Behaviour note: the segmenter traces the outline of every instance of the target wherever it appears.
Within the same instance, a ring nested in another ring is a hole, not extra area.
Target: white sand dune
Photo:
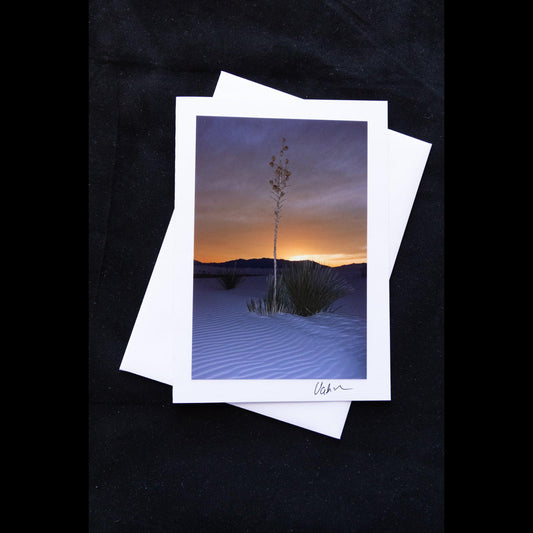
[[[335,302],[339,309],[331,313],[321,313],[308,317],[285,314],[270,316],[261,316],[248,310],[246,305],[250,298],[264,297],[266,290],[266,277],[246,277],[242,284],[231,290],[224,290],[215,278],[194,279],[194,292],[192,366],[192,379],[361,379],[366,377],[366,279],[356,276],[347,277],[355,292]]]

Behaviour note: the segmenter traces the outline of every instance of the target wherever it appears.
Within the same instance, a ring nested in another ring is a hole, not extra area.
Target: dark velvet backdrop
[[[444,340],[443,336],[444,164],[444,20],[442,0],[174,1],[94,0],[89,2],[89,461],[88,515],[90,532],[125,531],[139,532],[284,531],[431,533],[444,531]],[[172,405],[170,387],[118,369],[172,212],[173,205],[175,96],[212,96],[221,69],[303,98],[389,100],[389,128],[433,144],[390,283],[392,402],[353,402],[341,441],[224,404]]]

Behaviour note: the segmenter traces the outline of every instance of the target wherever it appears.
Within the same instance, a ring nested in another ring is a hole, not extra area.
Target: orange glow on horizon
[[[286,258],[291,261],[295,261],[310,260],[327,266],[334,267],[355,263],[366,263],[366,255],[362,254],[315,254],[317,255],[309,254],[304,255],[297,255]]]
[[[356,263],[367,263],[366,253],[361,253],[359,254],[312,254],[296,255],[285,257],[278,257],[277,259],[293,261],[311,260],[326,266],[334,267]],[[272,255],[258,255],[254,257],[235,257],[213,256],[195,257],[194,259],[203,263],[221,263],[241,259],[260,259],[265,257],[272,258]]]
[[[347,230],[344,235],[339,232],[324,232],[321,236],[315,227],[308,228],[288,227],[284,228],[277,246],[277,258],[294,261],[303,260],[311,260],[332,267],[356,263],[366,263],[367,259],[365,234],[350,234]],[[273,258],[273,242],[272,230],[268,227],[224,227],[224,231],[216,235],[208,235],[207,230],[195,233],[194,259],[204,263],[219,263],[241,259]],[[349,251],[342,253],[338,251],[344,249]],[[237,239],[228,236],[238,235]]]

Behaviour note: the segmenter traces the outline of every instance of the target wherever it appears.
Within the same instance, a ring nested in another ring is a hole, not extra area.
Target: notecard
[[[179,214],[182,230],[175,255],[174,324],[179,333],[175,354],[173,402],[219,402],[390,400],[389,343],[388,166],[387,103],[380,101],[300,100],[292,102],[259,102],[193,97],[176,98],[176,165],[175,210]],[[231,277],[239,277],[240,286],[230,285]]]

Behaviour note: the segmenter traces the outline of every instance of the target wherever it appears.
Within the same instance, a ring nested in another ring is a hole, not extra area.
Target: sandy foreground
[[[198,278],[194,280],[193,315],[192,379],[364,379],[366,375],[366,279],[357,274],[346,273],[345,277],[354,289],[353,293],[335,302],[336,311],[304,317],[282,313],[274,316],[262,316],[249,311],[246,304],[251,298],[262,298],[266,291],[266,276],[250,276],[234,289],[224,290],[215,278]]]

